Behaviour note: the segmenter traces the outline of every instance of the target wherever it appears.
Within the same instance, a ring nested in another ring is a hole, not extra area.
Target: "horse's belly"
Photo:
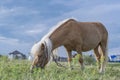
[[[82,46],[82,50],[83,52],[92,50],[92,49],[96,48],[96,46],[100,43],[98,43],[94,44],[86,45]]]
[[[82,48],[82,52],[84,52],[92,50],[94,48]]]
[[[96,34],[97,35],[93,35],[92,37],[87,37],[89,38],[83,39],[85,40],[81,42],[83,42],[82,45],[82,50],[84,51],[88,51],[97,47],[101,40],[102,39],[101,36],[100,36]],[[94,36],[95,37],[93,37],[93,36]]]

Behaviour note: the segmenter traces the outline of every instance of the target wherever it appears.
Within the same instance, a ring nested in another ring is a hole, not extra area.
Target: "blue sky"
[[[109,33],[109,54],[120,54],[120,9],[120,1],[118,0],[73,0],[18,0],[0,0],[0,54],[6,54],[15,50],[18,50],[26,54],[29,52],[32,46],[35,42],[40,40],[49,30],[52,27],[58,23],[58,22],[67,18],[75,18],[80,21],[98,21],[103,23],[106,27]]]

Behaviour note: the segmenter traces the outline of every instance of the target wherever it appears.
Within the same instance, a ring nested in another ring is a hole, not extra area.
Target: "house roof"
[[[14,55],[18,55],[19,54],[23,56],[26,56],[24,54],[16,50],[10,53],[8,53],[9,55],[13,54]]]

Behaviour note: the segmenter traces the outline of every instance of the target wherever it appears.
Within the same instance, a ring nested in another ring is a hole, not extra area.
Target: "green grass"
[[[98,67],[94,64],[88,65],[85,66],[85,70],[83,71],[82,71],[77,63],[73,64],[74,69],[72,70],[67,69],[59,67],[54,63],[49,63],[51,64],[44,69],[46,70],[37,69],[39,70],[35,69],[34,72],[35,73],[30,73],[29,69],[30,67],[30,62],[26,60],[20,60],[22,61],[16,60],[10,61],[5,58],[6,57],[1,57],[3,58],[0,58],[0,80],[119,80],[120,78],[120,63],[116,63],[112,64],[109,63],[107,66],[105,74],[99,74],[97,68]],[[65,66],[68,66],[66,65],[68,64],[64,63]]]

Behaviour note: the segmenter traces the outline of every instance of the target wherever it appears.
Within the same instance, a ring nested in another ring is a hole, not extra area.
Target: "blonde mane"
[[[56,25],[52,27],[49,31],[49,33],[44,36],[41,40],[42,41],[43,41],[47,38],[49,38],[51,34],[63,24],[69,20],[71,19],[66,19],[62,21],[61,21]]]
[[[63,24],[69,20],[71,19],[66,19],[60,22],[55,26],[50,29],[48,34],[45,35],[38,43],[34,44],[31,50],[32,55],[35,55],[33,56],[37,55],[36,52],[37,54],[40,48],[40,46],[43,42],[43,45],[44,43],[48,50],[48,55],[51,56],[52,44],[51,40],[49,38],[50,36],[54,31],[60,27],[60,25],[62,25]],[[56,51],[54,51],[53,50],[53,54],[57,54],[55,53],[54,52]],[[46,43],[47,44],[45,44],[45,43]]]

